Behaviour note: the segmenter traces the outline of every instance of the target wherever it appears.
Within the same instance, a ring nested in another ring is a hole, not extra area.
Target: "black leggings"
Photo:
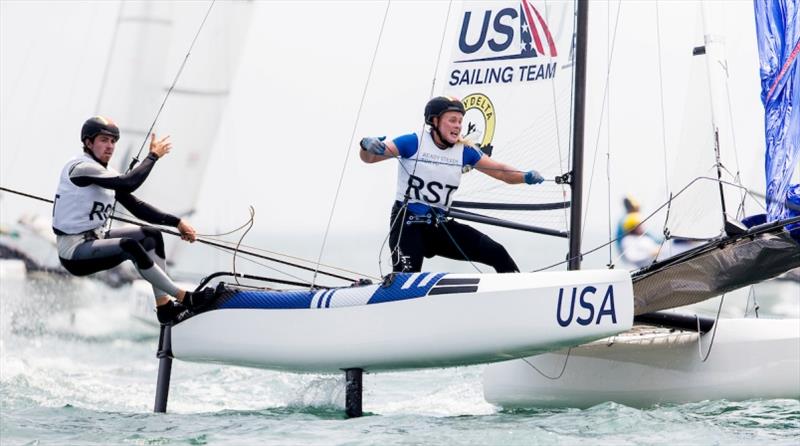
[[[163,238],[160,232],[152,228],[144,227],[111,229],[104,239],[89,239],[77,246],[70,259],[60,258],[62,264],[72,275],[83,276],[110,269],[127,260],[131,260],[141,275],[153,285],[154,293],[157,298],[166,294],[175,296],[179,288],[169,278],[166,274],[166,264]]]
[[[492,266],[497,273],[518,272],[518,267],[503,246],[478,230],[450,219],[436,222],[434,217],[429,224],[426,217],[419,218],[407,210],[403,216],[402,206],[396,202],[391,213],[391,229],[389,241],[392,252],[393,272],[420,272],[424,257],[430,258],[437,255],[456,260],[467,260]]]

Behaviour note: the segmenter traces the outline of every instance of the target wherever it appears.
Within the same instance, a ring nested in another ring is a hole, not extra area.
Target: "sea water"
[[[376,444],[610,444],[775,444],[798,445],[800,437],[800,402],[793,400],[712,401],[647,408],[632,408],[610,402],[586,409],[540,409],[505,411],[486,402],[482,397],[481,366],[399,373],[369,374],[364,376],[364,409],[367,416],[357,419],[344,419],[344,376],[300,375],[218,365],[174,362],[167,414],[152,414],[158,362],[156,358],[157,329],[132,317],[128,308],[128,288],[111,289],[92,281],[42,276],[19,280],[3,279],[0,284],[0,444],[110,445],[215,444],[369,445]]]

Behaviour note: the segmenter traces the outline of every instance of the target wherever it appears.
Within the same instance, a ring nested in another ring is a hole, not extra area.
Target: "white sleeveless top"
[[[462,172],[464,146],[460,143],[443,150],[436,146],[430,133],[426,132],[416,136],[420,142],[419,147],[414,155],[409,158],[400,158],[398,168],[396,200],[403,202],[408,194],[408,203],[423,203],[446,211],[450,207],[455,191],[459,188]]]
[[[65,234],[77,234],[102,227],[108,217],[114,202],[115,191],[95,185],[83,187],[76,186],[70,179],[70,175],[74,169],[79,168],[84,169],[100,176],[118,176],[117,172],[112,169],[103,166],[87,154],[69,160],[62,170],[54,202],[53,215],[53,228]],[[91,163],[83,166],[78,166],[84,163]]]

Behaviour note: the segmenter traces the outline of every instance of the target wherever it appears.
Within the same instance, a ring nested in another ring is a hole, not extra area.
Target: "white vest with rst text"
[[[113,205],[115,194],[113,190],[94,185],[79,187],[72,183],[70,179],[70,173],[74,167],[81,163],[95,163],[104,169],[108,170],[111,175],[118,175],[113,169],[104,167],[88,155],[84,154],[69,161],[62,170],[54,202],[53,217],[53,227],[66,234],[77,234],[96,229],[104,225]]]
[[[422,203],[445,210],[449,209],[455,192],[459,187],[462,173],[463,155],[464,146],[460,143],[443,150],[436,146],[430,133],[426,132],[421,136],[417,134],[420,144],[416,153],[410,158],[400,158],[398,165],[398,176],[396,200],[403,202],[408,194],[409,203]]]

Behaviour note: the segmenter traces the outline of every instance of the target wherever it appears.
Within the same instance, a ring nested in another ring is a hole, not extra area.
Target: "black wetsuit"
[[[98,211],[93,209],[88,222],[81,213],[70,211],[68,207],[76,205],[68,200],[81,200],[81,192],[69,185],[61,184],[55,206],[65,206],[67,210],[61,211],[79,223],[71,223],[66,226],[82,228],[86,225],[97,225],[93,228],[80,232],[69,232],[54,219],[54,232],[58,235],[59,258],[66,270],[75,275],[83,276],[112,268],[126,260],[131,260],[144,278],[152,284],[156,298],[165,294],[175,296],[179,289],[165,273],[166,266],[163,237],[159,231],[146,227],[135,227],[103,230],[105,219],[110,217],[106,214],[108,207],[104,210],[101,202]],[[113,191],[114,198],[136,217],[149,223],[172,226],[178,226],[179,218],[161,211],[135,197],[132,193],[145,181],[158,158],[152,153],[128,174],[120,175],[108,169],[88,153],[83,159],[70,161],[62,174],[68,176],[68,181],[77,188],[85,188],[94,186]],[[62,193],[66,189],[69,193]]]
[[[417,272],[421,270],[423,257],[430,258],[437,255],[457,260],[467,260],[492,266],[498,273],[517,272],[520,270],[504,247],[486,235],[469,226],[444,217],[437,208],[432,208],[428,214],[418,216],[409,211],[403,212],[402,202],[395,202],[391,212],[390,222],[391,228],[389,242],[392,252],[393,272]]]

